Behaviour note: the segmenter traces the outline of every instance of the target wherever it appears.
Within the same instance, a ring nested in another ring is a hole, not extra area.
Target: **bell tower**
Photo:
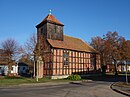
[[[39,24],[36,26],[37,30],[38,38],[39,36],[40,35],[44,35],[42,36],[46,39],[49,39],[63,41],[63,27],[64,25],[60,22],[50,13],[51,14],[48,14],[44,20]]]

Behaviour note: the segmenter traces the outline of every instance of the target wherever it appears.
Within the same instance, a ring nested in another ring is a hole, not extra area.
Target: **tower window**
[[[42,27],[40,32],[41,32],[42,35],[43,31],[43,29]]]
[[[57,33],[57,25],[55,25],[55,33]]]

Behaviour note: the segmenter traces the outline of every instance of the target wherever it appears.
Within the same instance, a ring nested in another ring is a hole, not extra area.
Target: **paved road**
[[[0,97],[127,97],[121,94],[119,94],[110,89],[110,84],[112,83],[108,82],[97,81],[95,82],[91,82],[75,83],[68,84],[56,85],[50,85],[52,86],[48,85],[44,86],[45,85],[41,86],[32,86],[34,87],[30,86],[19,87],[7,88],[0,88]]]

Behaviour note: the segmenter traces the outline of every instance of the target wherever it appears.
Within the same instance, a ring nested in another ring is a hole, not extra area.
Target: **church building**
[[[89,72],[93,72],[99,69],[100,67],[100,59],[99,55],[96,50],[91,47],[86,43],[83,40],[76,38],[70,36],[64,35],[64,28],[63,30],[64,25],[55,18],[52,14],[48,14],[43,21],[36,26],[37,30],[37,37],[36,56],[36,61],[35,72],[37,72],[36,74],[39,78],[46,77],[50,77],[53,79],[61,78],[65,78],[72,74],[88,74]]]

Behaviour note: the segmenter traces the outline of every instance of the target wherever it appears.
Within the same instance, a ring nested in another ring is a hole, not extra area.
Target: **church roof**
[[[53,23],[58,25],[65,26],[55,18],[52,14],[48,14],[46,17],[41,23],[36,26],[36,27],[40,27],[41,26],[47,22]]]
[[[72,50],[81,51],[86,52],[97,53],[97,51],[91,47],[86,43],[80,39],[68,36],[64,35],[64,40],[63,41],[55,40],[48,39],[48,41],[52,47],[57,48],[67,49]]]

